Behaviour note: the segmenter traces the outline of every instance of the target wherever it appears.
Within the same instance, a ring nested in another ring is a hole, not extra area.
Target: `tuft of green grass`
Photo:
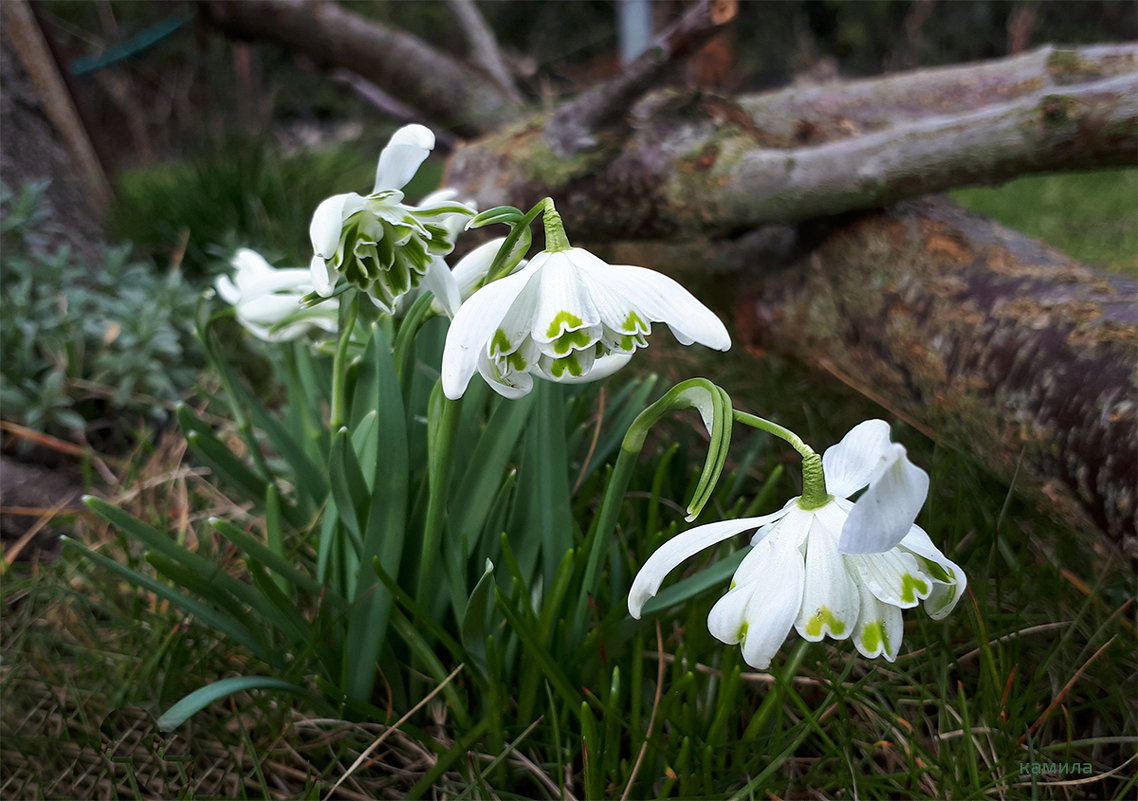
[[[182,268],[189,278],[211,278],[238,247],[251,247],[282,266],[306,266],[313,255],[307,229],[318,203],[331,195],[353,192],[370,193],[379,152],[353,144],[288,154],[269,144],[254,142],[233,142],[195,158],[125,171],[118,176],[111,235],[164,258],[175,258],[182,251]],[[432,159],[405,190],[409,198],[416,199],[436,187],[442,171],[441,162]]]
[[[970,210],[985,214],[1010,227],[1041,240],[1094,267],[1120,273],[1138,273],[1138,168],[1118,169],[1030,176],[1016,179],[998,187],[977,187],[958,190],[950,194],[953,199]]]

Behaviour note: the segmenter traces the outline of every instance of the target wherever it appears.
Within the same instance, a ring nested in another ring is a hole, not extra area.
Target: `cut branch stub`
[[[1096,273],[1048,247],[964,211],[944,199],[926,199],[849,222],[825,234],[809,254],[776,275],[762,278],[739,303],[739,324],[744,342],[791,353],[830,372],[938,439],[967,450],[1010,482],[1018,470],[1017,487],[1077,525],[1089,520],[1129,548],[1133,546],[1138,480],[1138,419],[1134,359],[1138,338],[1137,287],[1133,279]]]
[[[677,65],[693,54],[737,16],[738,0],[701,0],[679,20],[663,32],[649,48],[625,67],[619,75],[586,91],[560,108],[550,119],[545,128],[545,137],[553,153],[559,157],[568,158],[596,146],[598,132],[604,128],[624,123],[630,107],[647,92],[657,87]]]

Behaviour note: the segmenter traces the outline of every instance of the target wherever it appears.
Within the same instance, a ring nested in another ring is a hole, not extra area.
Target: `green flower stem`
[[[435,315],[432,304],[434,296],[429,292],[422,292],[411,306],[400,325],[395,338],[393,359],[400,384],[406,391],[409,379],[408,372],[409,362],[414,351],[414,343],[419,330],[425,322]]]
[[[347,373],[347,357],[350,340],[358,314],[359,293],[355,292],[346,304],[341,300],[339,337],[334,357],[333,368],[330,419],[330,430],[335,433],[343,426],[346,419],[345,396]]]
[[[428,503],[425,517],[416,598],[421,603],[436,596],[441,585],[434,573],[440,547],[445,515],[451,460],[456,429],[460,420],[462,401],[447,399],[442,393],[441,382],[437,382],[429,400],[428,419]]]
[[[735,420],[780,438],[787,442],[803,457],[803,490],[798,506],[807,511],[821,507],[832,499],[827,490],[822,465],[821,457],[801,439],[798,435],[786,428],[766,419],[740,411],[733,410]]]
[[[222,383],[226,399],[239,432],[247,447],[253,461],[267,482],[272,483],[274,475],[269,469],[259,445],[256,440],[250,420],[238,398],[233,383],[233,377],[227,362],[222,354],[218,339],[212,328],[213,322],[221,316],[229,316],[233,315],[232,308],[207,317],[203,315],[198,320],[199,336],[206,347],[206,353]]]
[[[553,200],[547,197],[544,201],[544,214],[543,219],[545,231],[546,246],[545,250],[549,252],[558,252],[570,250],[571,246],[566,236],[560,214],[556,211]]]
[[[640,452],[640,447],[630,450],[622,446],[615,465],[606,485],[599,512],[582,550],[588,556],[582,584],[584,591],[578,599],[573,619],[573,642],[579,642],[584,633],[584,628],[587,611],[588,597],[596,592],[603,555],[610,541],[623,500]]]
[[[634,420],[624,438],[613,471],[605,488],[599,512],[583,547],[587,562],[582,585],[584,592],[578,600],[572,630],[576,642],[583,636],[588,597],[597,592],[603,555],[608,547],[631,476],[650,428],[671,410],[704,407],[712,409],[713,421],[708,453],[702,474],[689,507],[689,521],[696,516],[710,497],[725,462],[731,434],[731,402],[727,393],[707,379],[695,378],[679,383],[646,409]]]

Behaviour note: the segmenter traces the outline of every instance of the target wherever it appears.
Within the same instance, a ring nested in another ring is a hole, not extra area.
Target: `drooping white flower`
[[[631,616],[638,618],[645,603],[656,594],[666,574],[698,551],[745,531],[755,530],[750,549],[736,570],[729,591],[713,606],[708,619],[709,632],[726,644],[742,643],[742,655],[749,666],[766,669],[792,627],[805,639],[816,642],[826,636],[839,640],[852,638],[860,654],[895,660],[902,638],[902,610],[921,603],[932,618],[941,619],[953,609],[967,585],[962,568],[946,558],[914,520],[928,493],[928,475],[909,461],[902,446],[889,442],[889,425],[879,419],[860,423],[822,456],[827,499],[815,508],[806,509],[798,497],[771,515],[713,523],[693,528],[669,540],[645,562],[630,588],[628,603]],[[847,497],[867,485],[867,491],[854,503]]]
[[[672,278],[642,267],[609,264],[582,248],[541,251],[521,270],[482,287],[459,308],[448,333],[442,364],[443,390],[449,399],[461,397],[475,372],[479,372],[495,391],[514,399],[530,392],[534,376],[565,383],[597,380],[621,368],[645,342],[654,322],[664,322],[683,345],[696,342],[721,350],[730,349],[730,336],[720,320]]]
[[[340,275],[366,293],[380,309],[389,314],[394,312],[400,297],[419,285],[435,258],[451,253],[457,231],[446,224],[446,218],[455,214],[467,217],[474,211],[448,197],[437,197],[418,206],[405,205],[402,188],[415,174],[434,146],[435,135],[423,125],[408,125],[397,131],[380,155],[373,192],[366,196],[348,193],[327,198],[318,205],[310,225],[310,236],[315,254],[310,265],[313,286],[321,296],[330,296]]]
[[[338,309],[335,303],[323,303],[307,308],[302,307],[301,300],[313,291],[310,271],[302,268],[274,268],[256,251],[244,248],[237,251],[230,263],[235,271],[233,279],[226,275],[217,276],[215,287],[219,296],[234,307],[236,317],[245,328],[262,340],[276,342],[294,339],[315,328],[333,335],[338,329]]]

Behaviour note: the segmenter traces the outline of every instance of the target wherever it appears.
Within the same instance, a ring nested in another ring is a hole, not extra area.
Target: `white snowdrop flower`
[[[302,268],[274,268],[258,253],[250,249],[239,249],[230,262],[235,271],[232,279],[227,275],[220,275],[215,282],[215,288],[220,297],[233,306],[238,321],[253,334],[263,340],[273,342],[292,340],[315,328],[332,335],[336,333],[338,325],[338,309],[335,303],[323,303],[307,308],[301,307],[301,300],[313,291],[310,271]]]
[[[736,570],[729,591],[713,606],[708,619],[709,632],[727,644],[741,643],[744,660],[754,668],[766,668],[792,628],[807,640],[852,638],[856,649],[865,656],[895,660],[902,640],[902,610],[922,603],[932,618],[941,619],[951,612],[967,586],[962,568],[946,558],[914,520],[928,493],[927,473],[910,462],[903,447],[889,441],[889,425],[880,419],[861,423],[821,457],[826,489],[816,506],[796,497],[774,514],[708,524],[688,530],[668,541],[645,562],[634,581],[627,601],[631,615],[638,618],[645,603],[656,594],[666,574],[700,550],[745,531],[755,530],[750,549]],[[847,497],[867,486],[865,493],[854,503]]]

